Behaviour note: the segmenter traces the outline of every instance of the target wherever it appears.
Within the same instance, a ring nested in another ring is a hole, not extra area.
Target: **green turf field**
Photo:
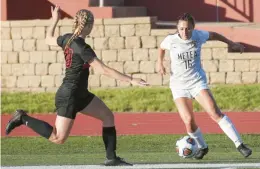
[[[118,136],[118,154],[129,161],[136,163],[173,163],[178,162],[197,163],[210,163],[214,162],[219,163],[260,162],[260,135],[243,135],[242,137],[247,144],[253,149],[253,154],[247,159],[244,158],[238,153],[233,144],[225,135],[205,135],[205,139],[208,144],[210,150],[208,155],[203,160],[183,159],[180,158],[175,151],[175,143],[177,139],[181,137],[181,135],[141,135],[137,136]],[[18,165],[55,165],[78,164],[99,164],[103,162],[105,154],[102,139],[101,137],[70,137],[64,145],[56,145],[49,142],[46,139],[38,137],[30,137],[22,138],[10,137],[8,138],[2,138],[2,149],[1,153],[3,166]]]
[[[114,89],[100,89],[90,90],[94,93],[104,101],[112,111],[117,112],[176,112],[177,110],[174,104],[173,104],[171,92],[168,87],[152,87],[142,88],[130,87],[132,88]],[[260,111],[260,84],[255,84],[253,85],[219,85],[211,88],[214,96],[220,108],[224,111]],[[31,113],[41,113],[52,112],[55,110],[54,101],[55,94],[53,93],[2,93],[2,101],[1,112],[6,113],[11,113],[18,108],[27,110]],[[194,102],[194,111],[203,111],[198,104]]]

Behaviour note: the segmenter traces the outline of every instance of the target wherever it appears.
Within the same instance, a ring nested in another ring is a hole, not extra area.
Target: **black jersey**
[[[66,44],[70,38],[73,34],[66,34],[57,38],[57,44],[61,47],[62,47],[64,51],[64,55],[66,63],[66,69],[65,76],[63,80],[63,82],[71,82],[77,84],[78,84],[79,87],[86,88],[88,84],[89,70],[89,64],[96,56],[95,52],[92,49],[88,44],[86,44],[84,39],[80,37],[75,38],[71,43],[68,48],[65,49]]]

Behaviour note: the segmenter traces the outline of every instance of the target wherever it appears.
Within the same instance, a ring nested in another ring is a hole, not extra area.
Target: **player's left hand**
[[[245,48],[242,44],[233,42],[231,45],[231,49],[235,51],[240,51],[240,53],[243,53]]]
[[[51,10],[52,18],[54,21],[58,21],[60,18],[60,10],[59,12],[60,8],[60,7],[56,5],[54,9],[51,5]]]

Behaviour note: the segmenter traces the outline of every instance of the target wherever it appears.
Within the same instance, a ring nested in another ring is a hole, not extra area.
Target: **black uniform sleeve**
[[[57,44],[61,47],[63,48],[66,44],[66,42],[67,42],[69,37],[73,35],[70,34],[64,34],[66,35],[62,35],[57,38]]]
[[[95,53],[92,48],[86,45],[83,50],[81,54],[81,58],[83,59],[85,63],[91,63],[95,57],[97,57]]]
[[[59,36],[57,39],[57,44],[61,47],[63,47],[63,42],[65,38],[63,37],[65,36]]]

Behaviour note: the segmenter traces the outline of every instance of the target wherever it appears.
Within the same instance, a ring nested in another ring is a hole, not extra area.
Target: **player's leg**
[[[51,135],[49,139],[52,142],[58,144],[63,144],[67,139],[73,126],[75,120],[76,114],[76,112],[73,104],[71,104],[65,107],[61,107],[57,109],[57,115],[55,123],[55,126]]]
[[[32,129],[37,133],[42,136],[48,139],[53,131],[53,127],[49,124],[44,121],[40,120],[37,119],[29,116],[24,110],[19,109],[15,111],[15,112],[11,119],[9,121],[6,127],[6,135],[10,134],[15,128],[20,126],[24,124],[25,125]]]
[[[24,110],[16,110],[16,111],[6,127],[6,134],[8,135],[14,128],[18,127],[23,124],[30,128],[37,133],[43,137],[44,137],[57,144],[62,144],[67,138],[69,134],[69,132],[73,124],[74,119],[64,118],[66,117],[57,116],[55,126],[53,127],[49,124],[46,122],[32,117],[28,115],[27,114]]]
[[[176,90],[172,89],[172,92],[176,106],[178,110],[179,114],[185,125],[187,132],[196,142],[199,148],[203,154],[198,157],[198,159],[202,159],[205,154],[207,154],[208,150],[208,147],[204,140],[202,133],[200,129],[196,124],[194,115],[193,111],[192,102],[191,96],[192,97],[188,91],[184,90]]]
[[[14,115],[13,117],[8,124],[6,128],[6,133],[8,134],[16,127],[20,126],[21,124],[25,124],[25,125],[33,130],[40,135],[48,139],[52,142],[57,144],[61,144],[64,143],[68,136],[73,125],[76,114],[75,105],[76,101],[74,96],[73,93],[75,86],[74,84],[68,83],[69,84],[65,84],[61,85],[56,94],[55,99],[55,103],[57,111],[57,115],[56,119],[55,126],[53,127],[49,124],[41,120],[32,117],[28,115],[25,111],[21,110],[17,110]]]
[[[94,97],[91,101],[84,109],[80,111],[83,114],[93,117],[102,121],[103,125],[102,135],[104,144],[105,144],[106,154],[107,160],[105,161],[105,165],[117,166],[118,165],[133,165],[131,164],[126,162],[122,159],[116,155],[116,151],[117,139],[116,130],[114,120],[114,116],[110,109],[106,106],[104,102],[97,97],[95,95]]]
[[[181,97],[174,100],[174,101],[177,108],[180,116],[186,128],[186,131],[189,133],[194,133],[196,131],[198,127],[195,121],[194,112],[193,114],[192,100],[189,98]]]
[[[77,103],[78,101],[75,95],[76,88],[75,84],[69,83],[63,83],[57,92],[55,98],[55,104],[57,112],[57,118],[56,116],[55,126],[49,140],[53,142],[53,143],[60,144],[64,143],[65,141],[68,137],[72,128],[77,112]]]
[[[195,97],[195,98],[198,102],[205,110],[210,116],[214,121],[218,123],[220,127],[224,132],[234,143],[236,147],[243,156],[247,157],[251,155],[252,151],[244,145],[240,136],[234,125],[231,121],[228,116],[227,116],[222,113],[217,105],[215,100],[210,90],[208,89],[202,89]]]

